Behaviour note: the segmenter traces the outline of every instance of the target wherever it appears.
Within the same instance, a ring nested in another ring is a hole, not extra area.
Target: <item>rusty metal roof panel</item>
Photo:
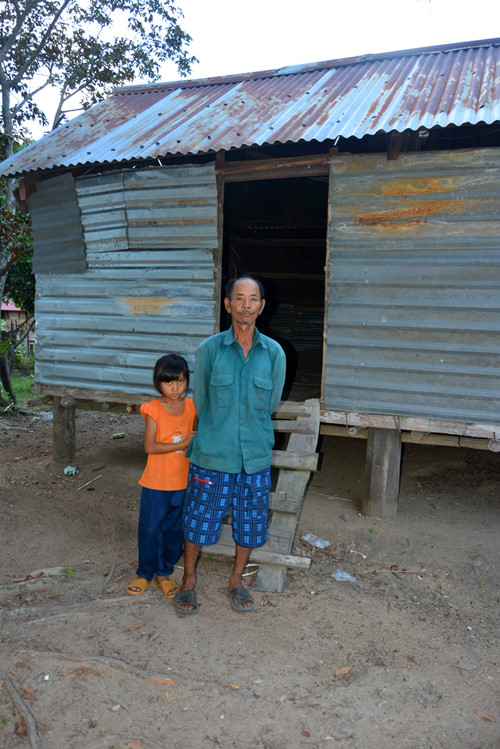
[[[500,121],[500,39],[487,40],[317,63],[235,76],[119,88],[107,99],[1,164],[0,173],[10,175],[61,167],[154,159],[169,155],[199,154],[274,143],[333,140],[340,136],[361,138],[374,133],[481,123],[491,124]]]

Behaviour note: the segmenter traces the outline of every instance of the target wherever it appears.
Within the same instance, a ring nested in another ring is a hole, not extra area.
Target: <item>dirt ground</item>
[[[198,569],[199,615],[180,618],[154,585],[141,597],[126,596],[125,588],[135,572],[139,489],[136,482],[144,464],[141,417],[79,412],[77,416],[77,477],[64,477],[64,467],[51,461],[52,424],[35,411],[25,416],[0,416],[1,464],[0,624],[1,628],[0,704],[0,748],[18,749],[35,745],[48,749],[236,748],[295,749],[338,747],[345,749],[492,749],[500,746],[500,722],[498,664],[500,455],[487,452],[408,445],[405,452],[399,513],[395,522],[361,516],[365,444],[361,439],[324,437],[320,443],[322,465],[310,484],[297,534],[295,553],[313,558],[309,572],[290,572],[284,594],[255,592],[255,611],[243,614],[232,611],[225,593],[229,561],[204,556]],[[325,550],[315,550],[300,539],[309,532],[331,542]],[[356,577],[356,582],[337,582],[331,575],[338,567]],[[174,577],[182,577],[182,558]]]

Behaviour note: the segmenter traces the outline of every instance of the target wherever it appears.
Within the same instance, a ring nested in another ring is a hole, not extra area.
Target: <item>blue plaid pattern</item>
[[[189,472],[189,477],[184,508],[184,538],[197,546],[208,546],[216,543],[222,523],[231,506],[232,512],[232,532],[235,543],[242,547],[255,548],[262,546],[267,541],[267,524],[269,493],[271,483],[270,468],[248,474],[244,472],[238,473],[228,473],[202,468],[191,462]]]

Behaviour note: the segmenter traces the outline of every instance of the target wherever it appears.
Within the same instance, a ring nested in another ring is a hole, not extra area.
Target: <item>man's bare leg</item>
[[[194,590],[196,586],[196,563],[197,563],[201,547],[186,540],[184,542],[184,571],[181,588],[181,591],[188,590]],[[178,606],[180,610],[189,611],[195,608],[192,604],[182,604]]]
[[[230,591],[236,588],[243,587],[242,575],[252,550],[249,548],[236,545],[235,559],[231,575],[229,579],[229,589]],[[241,604],[241,607],[249,607],[253,605],[251,600]]]

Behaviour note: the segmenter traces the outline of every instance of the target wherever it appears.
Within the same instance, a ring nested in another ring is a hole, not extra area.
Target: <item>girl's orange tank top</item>
[[[141,486],[151,489],[173,491],[187,488],[189,460],[185,455],[185,451],[181,451],[164,454],[149,454],[144,472],[138,482]],[[184,398],[184,413],[177,415],[173,415],[167,412],[159,400],[155,399],[140,406],[141,417],[145,420],[148,414],[158,425],[156,440],[160,442],[169,443],[181,442],[192,430],[196,413],[192,398]]]

